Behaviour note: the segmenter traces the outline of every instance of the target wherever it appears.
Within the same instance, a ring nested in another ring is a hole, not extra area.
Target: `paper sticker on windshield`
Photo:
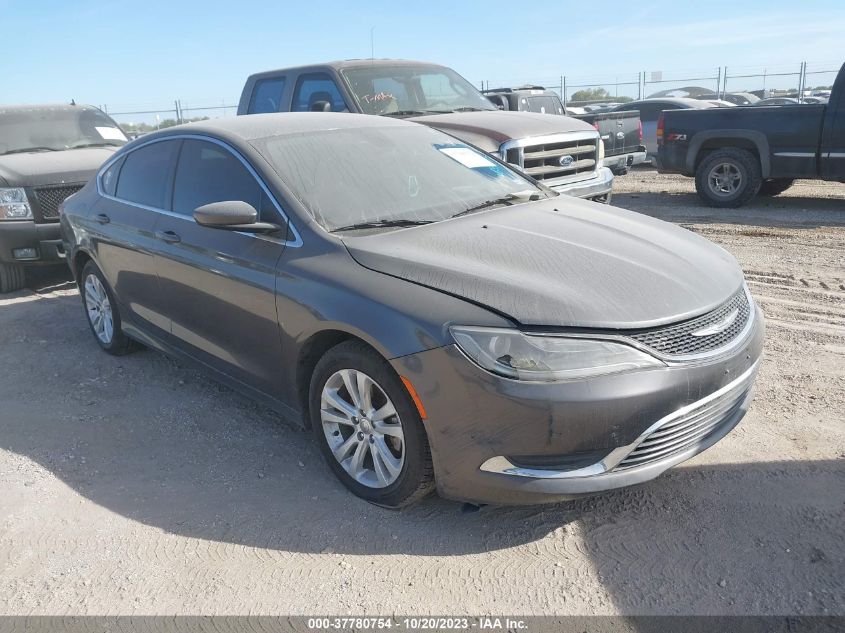
[[[483,155],[466,147],[453,147],[439,147],[438,149],[449,157],[467,167],[473,169],[497,166],[495,162]]]
[[[122,131],[118,128],[109,126],[95,126],[96,130],[103,139],[110,140],[116,140],[125,141],[127,140],[125,136]]]

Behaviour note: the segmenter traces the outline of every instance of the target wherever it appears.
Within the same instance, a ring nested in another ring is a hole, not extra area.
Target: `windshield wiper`
[[[404,116],[423,115],[431,113],[431,111],[417,110],[413,110],[409,109],[407,110],[396,110],[398,111],[384,113],[383,116]]]
[[[429,224],[434,220],[391,219],[389,220],[377,220],[352,224],[336,228],[331,231],[332,232],[376,228],[415,226]]]
[[[457,107],[451,110],[451,112],[471,112],[490,111],[494,111],[493,107],[489,109],[484,109],[475,107],[467,106]]]
[[[87,148],[94,147],[105,147],[120,146],[116,143],[104,142],[93,142],[91,143],[86,143],[70,146],[69,149]]]
[[[11,154],[32,152],[39,151],[59,151],[59,149],[51,147],[43,146],[36,146],[38,147],[33,147],[16,149],[10,150],[2,153],[2,155],[7,155]]]
[[[502,205],[513,205],[515,201],[535,201],[540,199],[540,193],[532,190],[527,190],[508,194],[504,197],[488,200],[459,212],[449,217],[454,218],[464,216],[472,213],[478,211],[495,206]]]

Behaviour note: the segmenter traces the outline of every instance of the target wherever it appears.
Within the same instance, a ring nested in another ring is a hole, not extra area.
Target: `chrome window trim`
[[[709,395],[672,412],[652,424],[631,443],[614,449],[604,458],[597,463],[577,469],[562,471],[517,467],[506,456],[498,456],[487,459],[478,469],[482,471],[534,479],[573,479],[595,477],[610,472],[631,453],[648,437],[663,425],[673,420],[684,416],[689,412],[702,407],[730,392],[751,385],[759,367],[758,359],[740,376]],[[625,472],[634,471],[638,466],[634,466],[625,469]],[[665,461],[670,461],[674,454],[665,455]]]
[[[303,243],[299,233],[289,217],[282,209],[280,204],[262,179],[251,165],[236,148],[221,140],[213,137],[200,134],[178,134],[152,139],[142,143],[124,152],[119,152],[103,164],[97,173],[95,179],[98,195],[104,198],[171,217],[184,219],[194,222],[192,217],[167,210],[138,203],[110,195],[105,193],[101,181],[103,174],[118,160],[143,147],[159,142],[189,139],[209,142],[220,146],[237,158],[254,178],[286,223],[289,231],[293,236],[294,240],[287,240],[277,239],[264,235],[240,231],[233,231],[235,233],[296,248],[301,247]]]

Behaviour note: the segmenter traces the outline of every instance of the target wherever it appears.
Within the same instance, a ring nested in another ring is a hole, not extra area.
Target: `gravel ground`
[[[616,205],[677,222],[724,246],[738,258],[768,319],[768,335],[755,404],[740,426],[716,446],[650,484],[562,504],[538,507],[473,509],[434,497],[402,512],[385,511],[355,499],[335,481],[306,433],[189,368],[149,350],[116,359],[99,351],[88,330],[75,289],[58,274],[39,274],[29,290],[0,298],[0,597],[1,614],[504,614],[845,614],[845,424],[845,185],[801,182],[785,194],[736,211],[715,211],[699,205],[690,180],[639,170],[617,180]]]

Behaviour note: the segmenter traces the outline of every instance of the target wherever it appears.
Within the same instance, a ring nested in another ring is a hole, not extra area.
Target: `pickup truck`
[[[117,147],[126,143],[127,139],[117,124],[103,112],[93,106],[54,104],[40,105],[0,106],[0,293],[10,292],[24,287],[26,267],[65,262],[59,223],[61,206],[67,197],[79,191]]]
[[[514,166],[555,191],[602,202],[611,202],[613,174],[603,166],[604,148],[598,133],[590,124],[568,117],[550,117],[537,113],[500,111],[464,78],[449,68],[433,64],[400,60],[365,60],[343,61],[269,71],[251,75],[244,86],[238,108],[238,115],[295,111],[350,112],[403,118],[441,130]]]
[[[758,195],[777,195],[790,187],[795,179],[818,179],[845,182],[845,64],[838,73],[828,104],[808,104],[765,107],[755,106],[664,111],[657,122],[658,170],[662,173],[678,173],[694,178],[698,194],[708,204],[715,207],[739,207]]]
[[[516,88],[501,88],[481,91],[494,105],[503,110],[569,116],[591,124],[599,133],[605,148],[604,166],[610,168],[615,175],[622,175],[627,173],[629,167],[646,162],[647,158],[646,148],[643,144],[643,132],[638,112],[597,112],[582,114],[575,114],[568,109],[556,93],[541,86],[523,86]]]

